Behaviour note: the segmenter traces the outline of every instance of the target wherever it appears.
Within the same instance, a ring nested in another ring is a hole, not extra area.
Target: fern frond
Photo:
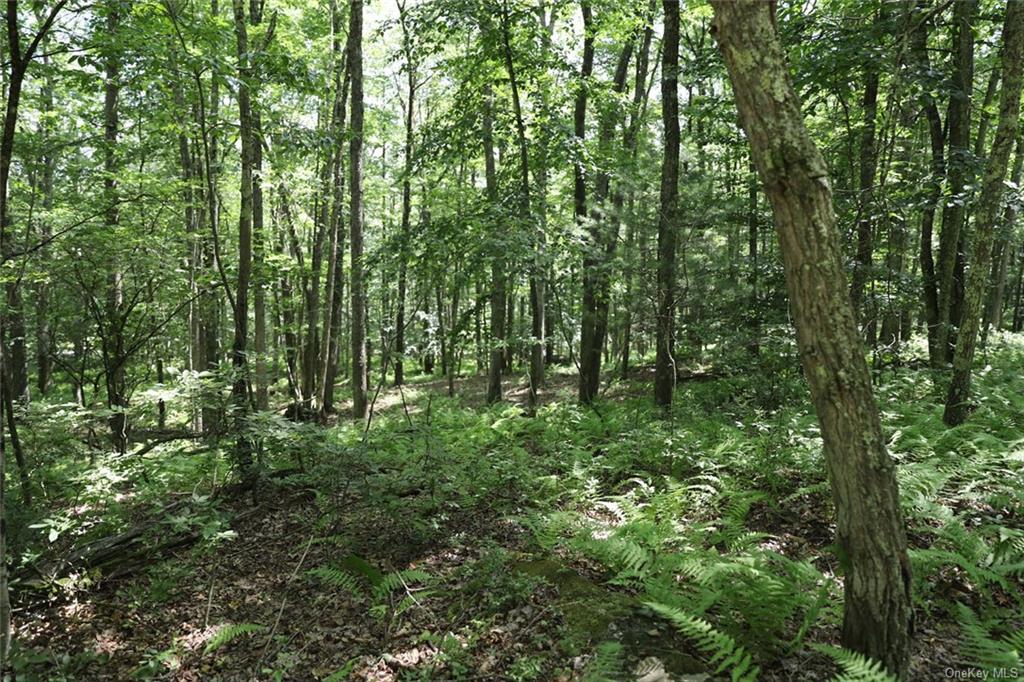
[[[253,623],[242,623],[240,624],[228,624],[220,628],[207,644],[204,650],[204,654],[208,654],[226,645],[235,639],[242,636],[259,632],[265,631],[267,627],[262,625]]]
[[[339,590],[356,597],[363,597],[363,589],[356,577],[350,573],[332,566],[321,566],[308,570],[306,574],[318,578],[323,582]]]
[[[605,642],[597,646],[594,656],[587,665],[581,678],[585,682],[614,682],[627,678],[625,667],[623,646],[617,642]]]
[[[887,672],[880,662],[869,658],[859,653],[837,647],[819,644],[812,644],[811,648],[830,657],[839,665],[843,672],[832,682],[896,682],[896,678]]]
[[[710,663],[717,666],[714,674],[720,674],[730,669],[732,682],[754,682],[757,678],[761,669],[754,665],[751,656],[730,636],[716,629],[708,622],[676,608],[655,602],[644,602],[646,606],[668,620],[685,636],[694,641],[700,650],[711,656]]]
[[[1018,631],[1001,640],[997,640],[971,609],[962,604],[957,604],[958,619],[963,637],[961,652],[973,666],[987,670],[1019,667],[1024,661],[1022,654],[1024,650],[1024,631]]]

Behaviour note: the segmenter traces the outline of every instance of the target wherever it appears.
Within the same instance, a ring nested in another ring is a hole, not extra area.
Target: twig
[[[274,623],[269,633],[260,658],[257,664],[257,668],[262,664],[265,659],[271,643],[282,618],[283,612],[287,604],[287,593],[283,598]],[[305,548],[295,568],[284,585],[286,589],[297,576],[299,571],[307,556],[315,536],[315,530],[310,536]]]

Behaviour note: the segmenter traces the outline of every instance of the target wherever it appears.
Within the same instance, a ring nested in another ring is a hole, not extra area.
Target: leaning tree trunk
[[[996,241],[994,251],[992,279],[983,334],[983,345],[989,325],[998,331],[1002,327],[1002,323],[1007,276],[1013,249],[1012,238],[1020,208],[1019,201],[1008,201],[1001,222],[1001,229]],[[1019,189],[1024,169],[1024,138],[1018,125],[1018,132],[1013,169],[1011,173],[1011,185]]]
[[[655,403],[666,408],[672,404],[676,375],[674,356],[675,271],[680,141],[678,106],[679,39],[679,3],[675,0],[663,0],[665,16],[665,32],[662,48],[662,115],[665,132],[665,146],[661,176],[660,203],[661,207],[658,224],[657,312],[656,336]]]
[[[728,68],[741,120],[773,210],[802,363],[820,424],[837,517],[837,542],[844,572],[845,608],[842,634],[844,646],[880,660],[892,673],[905,677],[908,669],[913,616],[910,592],[910,567],[894,465],[887,452],[865,358],[848,293],[827,168],[804,123],[800,104],[793,90],[770,4],[755,0],[712,0],[719,46]]]
[[[1000,210],[1009,157],[1018,128],[1024,58],[1024,2],[1018,1],[1008,3],[1004,20],[1001,62],[1003,87],[1001,93],[998,125],[986,171],[975,224],[973,258],[965,288],[964,312],[954,357],[953,372],[943,417],[944,423],[956,426],[965,420],[970,410],[971,368],[981,321],[995,230]]]

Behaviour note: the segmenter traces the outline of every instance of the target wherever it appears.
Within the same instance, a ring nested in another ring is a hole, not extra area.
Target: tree
[[[674,349],[676,254],[678,211],[680,136],[678,108],[679,41],[679,4],[673,0],[663,0],[665,19],[665,32],[662,48],[662,114],[665,144],[662,166],[658,231],[657,312],[655,402],[662,407],[671,407],[676,380]]]
[[[1009,158],[1019,123],[1022,76],[1024,68],[1024,2],[1015,1],[1008,4],[1003,23],[1003,41],[1001,57],[1003,87],[1001,92],[998,124],[985,174],[973,238],[972,260],[965,285],[964,313],[957,339],[952,375],[942,421],[951,426],[963,423],[970,411],[971,369],[980,326],[991,263],[992,247],[999,216]]]
[[[957,322],[954,301],[956,297],[958,259],[962,262],[961,234],[967,211],[967,185],[970,148],[971,114],[974,68],[974,34],[972,26],[978,9],[978,0],[964,0],[954,4],[954,56],[953,89],[951,93],[947,118],[949,152],[946,190],[947,202],[942,213],[942,230],[940,237],[938,271],[938,324],[937,345],[939,356],[945,364],[951,360],[952,342],[955,338],[953,327]]]
[[[717,40],[727,67],[741,121],[774,215],[803,369],[819,419],[836,512],[837,542],[844,573],[845,606],[842,632],[844,646],[880,660],[893,674],[905,676],[908,668],[913,617],[910,590],[910,563],[893,462],[888,455],[849,296],[836,227],[828,170],[806,127],[776,32],[772,7],[757,0],[713,0]]]
[[[362,42],[362,22],[363,0],[350,0],[347,58],[351,91],[351,114],[349,152],[350,196],[349,210],[351,261],[350,269],[352,380],[353,401],[352,414],[355,419],[366,418],[367,406],[368,375],[366,337],[367,329],[367,315],[364,273],[364,246],[362,202],[363,91]]]
[[[252,263],[253,170],[254,162],[252,115],[249,86],[251,76],[249,47],[244,6],[241,0],[233,0],[234,21],[239,77],[237,88],[241,150],[240,197],[238,227],[238,271],[234,302],[234,335],[232,349],[232,392],[235,415],[234,429],[237,440],[235,455],[243,480],[250,479],[252,465],[251,444],[245,429],[245,418],[248,411],[248,367],[247,356],[248,302]]]

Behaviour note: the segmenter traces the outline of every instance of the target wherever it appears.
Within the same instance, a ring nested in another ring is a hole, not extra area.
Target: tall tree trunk
[[[505,65],[509,78],[516,129],[516,137],[519,159],[520,183],[519,204],[520,218],[526,222],[531,246],[531,262],[529,266],[529,300],[531,315],[531,336],[528,348],[529,367],[528,382],[528,412],[532,415],[536,409],[539,389],[544,386],[545,302],[545,286],[542,259],[544,236],[536,226],[531,205],[530,170],[528,145],[517,75],[511,45],[511,30],[508,0],[502,0],[501,18]]]
[[[872,256],[874,248],[874,186],[877,162],[876,140],[876,120],[879,83],[879,72],[877,60],[873,55],[865,66],[862,106],[863,118],[861,124],[859,142],[857,248],[851,288],[851,298],[855,316],[865,328],[870,326],[875,312],[870,312],[871,318],[866,318],[863,309],[864,290],[872,265]],[[873,332],[867,338],[874,338]]]
[[[411,187],[415,100],[417,81],[416,63],[414,59],[411,36],[407,22],[405,1],[399,3],[399,15],[402,32],[402,48],[404,56],[407,80],[407,100],[405,104],[405,134],[403,154],[403,170],[401,220],[399,246],[399,259],[398,286],[396,309],[394,376],[395,386],[401,386],[404,381],[404,355],[406,348],[405,340],[408,255],[409,242],[411,231],[410,225],[412,192]]]
[[[658,223],[658,254],[655,388],[654,395],[656,404],[668,408],[672,403],[676,379],[674,352],[674,334],[676,283],[676,245],[677,239],[680,138],[678,107],[679,43],[679,3],[675,0],[663,0],[665,31],[662,47],[662,111],[665,145],[661,176],[660,199],[660,211]]]
[[[592,214],[588,226],[588,241],[586,245],[582,271],[583,275],[579,400],[588,405],[597,395],[600,384],[601,356],[607,334],[611,274],[609,270],[617,241],[620,216],[615,206],[609,211],[606,202],[609,193],[611,176],[606,166],[597,173]],[[598,146],[599,154],[606,165],[613,156],[613,140],[618,117],[614,106],[608,106],[599,118]],[[623,47],[617,61],[611,89],[618,97],[625,91],[626,79],[634,45],[632,36]]]
[[[908,671],[912,625],[910,565],[893,461],[888,455],[868,371],[849,297],[826,164],[805,126],[799,102],[793,90],[783,52],[776,33],[772,6],[759,0],[712,0],[719,46],[726,63],[743,126],[773,209],[802,364],[820,424],[837,517],[837,539],[844,575],[845,610],[842,633],[844,646],[880,660],[892,673],[903,678]]]
[[[18,3],[14,0],[9,0],[4,18],[7,30],[7,61],[10,71],[2,131],[0,135],[0,257],[6,260],[9,254],[8,235],[10,224],[8,190],[22,86],[27,69],[40,42],[45,38],[66,1],[61,0],[50,10],[50,14],[43,20],[30,43],[23,51],[18,18]],[[12,610],[9,596],[7,546],[6,489],[6,440],[4,432],[0,427],[0,676],[5,671],[11,640],[11,620]],[[5,386],[6,368],[5,338],[6,332],[3,317],[0,315],[0,413],[12,414],[10,392]]]
[[[351,87],[351,115],[349,157],[350,185],[350,271],[352,370],[353,405],[352,412],[354,418],[361,419],[366,417],[368,380],[366,335],[367,331],[367,318],[363,255],[362,184],[363,108],[363,75],[362,52],[363,0],[351,0],[350,8],[347,56]]]
[[[36,287],[36,329],[37,389],[41,395],[47,395],[52,379],[53,364],[51,354],[53,346],[50,325],[49,283],[43,279]],[[42,159],[43,170],[42,185],[42,206],[45,216],[40,225],[39,240],[47,243],[53,236],[49,213],[53,209],[55,156],[50,152],[46,152]],[[43,137],[47,139],[52,132],[51,116],[53,109],[53,86],[52,77],[48,72],[42,90],[42,114],[40,126]],[[49,65],[49,59],[44,57],[44,64]],[[44,250],[42,254],[44,258],[48,250]]]
[[[491,262],[490,321],[491,347],[488,377],[487,403],[492,404],[502,400],[502,384],[501,380],[505,357],[506,331],[506,284],[505,259],[503,254],[504,244],[497,243]],[[494,98],[490,84],[485,84],[482,134],[485,162],[485,190],[489,207],[495,214],[498,209],[498,193],[493,136]]]
[[[334,106],[332,114],[332,129],[334,133],[331,144],[335,149],[331,174],[331,188],[330,241],[327,276],[325,283],[325,301],[322,338],[320,344],[319,393],[317,397],[321,413],[327,415],[327,394],[333,391],[333,378],[331,370],[335,323],[334,318],[340,308],[339,304],[341,292],[337,282],[342,281],[343,260],[342,247],[344,243],[342,214],[343,208],[342,194],[343,190],[342,174],[344,167],[342,162],[343,156],[340,151],[343,144],[342,134],[345,126],[345,110],[349,81],[345,64],[341,54],[341,19],[336,0],[332,0],[331,14],[332,18],[333,87],[335,94]],[[342,71],[347,74],[343,80]]]
[[[209,105],[204,100],[200,80],[197,74],[200,134],[203,141],[203,164],[205,179],[205,198],[209,233],[202,236],[202,265],[204,273],[213,280],[221,271],[219,244],[220,208],[219,185],[219,143],[218,126],[220,95],[219,80],[215,74],[210,77]],[[203,342],[204,371],[216,374],[220,368],[220,321],[221,299],[212,292],[206,292],[199,298],[200,332]],[[204,405],[202,411],[203,428],[209,433],[217,432],[221,427],[222,415],[216,405]],[[210,11],[212,17],[217,17],[221,14],[218,0],[211,0]],[[225,281],[224,296],[233,303],[233,299]]]
[[[975,224],[971,266],[965,288],[964,312],[953,362],[953,372],[943,417],[945,423],[952,426],[962,423],[970,412],[971,369],[982,315],[994,235],[1000,211],[1006,173],[1011,149],[1018,128],[1024,58],[1024,2],[1009,2],[1004,19],[1001,61],[1003,86],[1000,98],[1000,108],[996,134],[988,161]]]
[[[922,89],[920,100],[927,124],[931,151],[930,168],[921,215],[919,255],[922,279],[922,296],[929,352],[929,360],[932,367],[939,368],[944,364],[945,355],[940,344],[940,322],[938,280],[933,252],[933,236],[935,215],[942,190],[942,184],[946,173],[945,154],[945,134],[938,107],[927,83]],[[918,17],[928,11],[927,0],[918,0],[910,19],[916,27],[910,37],[910,54],[919,73],[928,74],[931,70],[927,48],[928,33],[927,20]]]
[[[1019,201],[1009,201],[1006,206],[1001,223],[1001,229],[997,237],[994,251],[992,280],[987,309],[985,333],[990,325],[998,331],[1002,327],[1003,312],[1007,277],[1013,249],[1012,239],[1020,207]],[[1024,137],[1019,128],[1017,139],[1013,169],[1011,173],[1011,185],[1019,189],[1024,169]]]
[[[951,360],[951,341],[955,336],[953,328],[960,321],[953,318],[956,281],[957,262],[961,232],[965,221],[968,190],[966,186],[969,169],[971,118],[971,105],[974,69],[974,40],[972,26],[977,13],[978,0],[963,0],[954,4],[953,81],[947,120],[949,151],[947,182],[947,202],[943,212],[942,231],[940,235],[938,286],[938,347],[944,362]]]
[[[108,277],[106,297],[106,313],[103,354],[106,389],[111,415],[108,420],[114,447],[120,453],[126,452],[129,426],[126,412],[128,405],[125,369],[125,345],[124,330],[126,323],[124,308],[124,276],[116,257]],[[104,186],[105,218],[108,230],[116,233],[120,220],[118,189],[116,175],[118,170],[117,147],[119,122],[118,117],[118,101],[120,89],[120,60],[113,50],[106,58],[104,70]],[[106,29],[108,38],[117,34],[120,19],[119,10],[111,5],[107,8]]]
[[[248,482],[252,475],[252,456],[250,439],[246,436],[245,418],[248,412],[248,385],[247,346],[248,300],[252,263],[253,176],[254,161],[252,112],[250,98],[250,86],[251,72],[245,10],[241,0],[233,0],[234,25],[236,40],[239,78],[237,88],[237,97],[239,112],[241,159],[240,201],[238,235],[238,275],[235,295],[234,324],[234,336],[232,348],[232,363],[233,371],[232,396],[237,440],[235,454],[236,464],[239,468],[242,480]]]

